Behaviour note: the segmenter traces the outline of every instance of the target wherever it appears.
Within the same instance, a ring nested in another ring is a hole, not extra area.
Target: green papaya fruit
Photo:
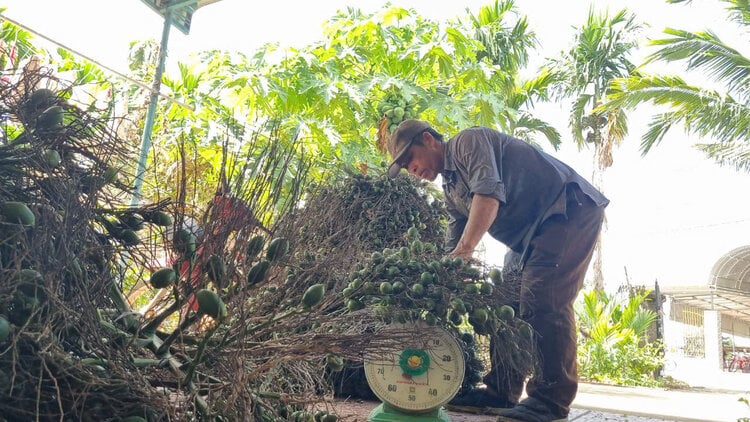
[[[393,110],[393,117],[398,121],[403,120],[403,119],[405,112],[404,108],[399,106],[400,107],[395,107]]]
[[[503,305],[495,311],[496,316],[502,321],[509,322],[513,320],[515,316],[515,311],[511,306],[507,305]]]
[[[456,297],[456,298],[451,299],[450,304],[451,308],[457,312],[461,314],[465,313],[466,312],[466,308],[465,304],[462,299]]]
[[[478,283],[479,288],[479,292],[484,295],[491,295],[493,291],[493,286],[491,283],[481,282],[483,283]]]
[[[502,273],[500,269],[496,268],[492,268],[489,273],[490,280],[496,285],[498,285],[502,283],[503,282]]]
[[[392,291],[394,294],[398,294],[402,292],[406,289],[406,287],[404,283],[400,281],[395,281],[397,282],[392,283]]]
[[[384,295],[389,295],[393,293],[393,288],[391,283],[387,281],[384,281],[380,283],[379,288],[380,293]]]
[[[140,215],[136,213],[129,213],[122,216],[120,220],[123,226],[134,231],[138,231],[144,228],[144,218]]]
[[[480,324],[485,324],[487,321],[489,317],[487,310],[483,308],[476,308],[472,313],[471,317]]]
[[[346,306],[348,310],[352,312],[360,310],[365,308],[365,304],[358,300],[358,299],[351,298],[346,301]]]
[[[332,413],[328,413],[321,418],[321,422],[336,422],[338,421],[338,417],[337,415]]]
[[[479,290],[476,284],[474,283],[465,283],[464,286],[464,291],[465,293],[470,295],[477,294]]]
[[[432,273],[427,271],[426,271],[421,274],[420,278],[420,282],[423,284],[429,284],[433,282],[434,278]]]

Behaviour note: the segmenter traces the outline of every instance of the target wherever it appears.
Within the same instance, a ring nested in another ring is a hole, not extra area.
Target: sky
[[[674,129],[668,133],[661,145],[643,157],[637,145],[655,108],[644,105],[633,111],[629,118],[630,133],[614,156],[614,164],[604,175],[604,192],[611,200],[603,233],[604,271],[607,288],[626,283],[650,286],[657,280],[662,285],[706,285],[716,260],[733,249],[750,243],[750,175],[717,165],[689,146],[702,141]],[[378,10],[385,2],[378,0],[278,0],[261,2],[246,0],[223,0],[195,11],[189,35],[173,29],[169,33],[167,72],[194,52],[216,48],[249,53],[264,43],[277,42],[282,46],[304,46],[322,37],[322,23],[340,9],[353,4],[367,12]],[[68,0],[64,2],[45,0],[0,0],[0,7],[6,7],[4,15],[110,68],[126,74],[129,43],[134,40],[161,39],[164,20],[140,0]],[[617,11],[626,7],[648,26],[643,35],[650,38],[659,37],[665,26],[695,31],[710,29],[750,58],[750,34],[739,35],[741,31],[726,20],[723,4],[717,0],[695,0],[689,5],[670,5],[657,0],[594,0],[591,4],[599,11]],[[584,23],[590,3],[582,1],[515,0],[519,11],[528,17],[530,27],[537,35],[540,45],[531,62],[533,67],[567,47],[572,39],[573,27]],[[591,180],[593,151],[574,148],[567,130],[567,104],[537,106],[535,113],[557,127],[567,141],[559,151],[547,150]],[[422,16],[439,21],[464,14],[467,8],[474,12],[491,1],[392,0],[391,4],[416,9]],[[484,243],[486,262],[501,265],[504,246],[487,238]],[[672,65],[652,68],[656,71],[680,72],[679,67]],[[637,62],[647,51],[643,48],[632,59]]]

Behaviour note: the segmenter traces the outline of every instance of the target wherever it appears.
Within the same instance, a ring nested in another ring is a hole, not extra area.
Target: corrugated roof
[[[732,250],[720,258],[713,267],[706,285],[698,286],[661,286],[662,293],[670,296],[678,302],[702,309],[715,310],[719,311],[723,314],[750,322],[750,244]]]
[[[724,288],[737,290],[746,293],[750,293],[750,245],[734,249],[720,258],[714,266],[711,272],[711,279],[709,279],[709,285],[713,285]]]

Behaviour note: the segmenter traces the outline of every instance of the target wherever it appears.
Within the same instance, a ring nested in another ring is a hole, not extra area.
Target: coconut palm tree
[[[594,147],[594,173],[592,177],[594,184],[603,191],[602,172],[613,164],[613,149],[622,142],[628,131],[626,111],[621,108],[613,108],[603,111],[599,107],[606,101],[613,80],[628,77],[635,72],[635,65],[629,60],[629,53],[638,46],[636,37],[642,27],[635,22],[635,16],[623,9],[611,16],[607,13],[598,13],[591,7],[585,25],[578,29],[573,47],[569,50],[563,52],[559,58],[549,59],[545,67],[549,69],[555,80],[555,94],[562,99],[572,99],[569,122],[573,138],[581,150],[589,144]],[[603,287],[601,240],[595,248],[594,263],[593,287],[599,289]]]
[[[682,125],[686,132],[712,139],[707,143],[695,145],[710,158],[723,165],[733,165],[739,170],[750,171],[750,59],[739,50],[724,42],[713,31],[695,32],[669,28],[663,30],[667,37],[651,41],[658,49],[646,58],[646,63],[657,62],[685,62],[687,72],[701,72],[707,77],[723,86],[722,92],[690,84],[678,76],[652,75],[635,75],[628,78],[616,80],[613,86],[613,93],[607,106],[612,108],[631,107],[646,101],[667,106],[668,110],[653,117],[648,130],[642,138],[641,151],[646,154],[661,141],[668,130],[674,126]],[[750,3],[746,0],[720,0],[726,3],[731,20],[746,30],[750,28]],[[666,0],[671,3],[691,2],[689,0]]]

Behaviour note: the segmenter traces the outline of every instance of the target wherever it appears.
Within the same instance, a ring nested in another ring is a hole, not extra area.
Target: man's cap
[[[387,144],[387,149],[392,159],[387,173],[390,178],[396,177],[402,168],[398,162],[407,151],[412,144],[415,137],[431,127],[426,121],[409,119],[402,121],[388,139]]]

